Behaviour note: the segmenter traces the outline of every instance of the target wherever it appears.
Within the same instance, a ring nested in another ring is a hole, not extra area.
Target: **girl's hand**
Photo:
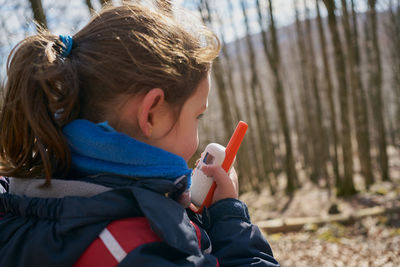
[[[221,166],[215,165],[206,165],[202,167],[202,171],[208,176],[213,178],[217,185],[215,192],[213,197],[212,204],[220,200],[228,198],[233,198],[237,199],[239,194],[239,190],[238,179],[237,174],[234,168],[232,167],[228,175]]]

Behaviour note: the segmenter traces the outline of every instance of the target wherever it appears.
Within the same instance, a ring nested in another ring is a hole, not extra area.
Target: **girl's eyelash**
[[[196,118],[198,119],[202,119],[204,115],[205,114],[201,114]]]

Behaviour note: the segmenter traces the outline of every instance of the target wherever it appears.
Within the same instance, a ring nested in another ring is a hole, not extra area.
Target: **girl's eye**
[[[203,118],[204,114],[200,114],[197,118],[199,120]]]

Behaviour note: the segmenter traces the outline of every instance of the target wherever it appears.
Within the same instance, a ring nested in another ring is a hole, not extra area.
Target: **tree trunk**
[[[47,29],[47,22],[44,10],[42,5],[42,1],[40,0],[29,0],[33,14],[34,19],[38,25],[37,26],[37,30],[39,30],[41,28]]]
[[[395,143],[398,147],[400,144],[400,55],[399,51],[400,43],[400,1],[398,1],[396,6],[394,5],[392,0],[389,0],[389,18],[388,25],[386,28],[386,33],[388,37],[390,48],[390,57],[392,69],[392,85],[395,97],[396,111],[394,124],[395,132]]]
[[[239,70],[239,74],[240,78],[242,94],[244,105],[245,116],[247,119],[248,124],[254,126],[248,131],[249,138],[244,140],[245,144],[248,142],[251,149],[249,151],[250,157],[248,158],[253,159],[254,167],[256,171],[256,179],[251,179],[253,189],[259,181],[266,179],[269,185],[271,193],[276,192],[270,180],[265,175],[262,153],[258,153],[259,149],[259,146],[257,146],[257,136],[258,130],[256,124],[254,122],[253,113],[251,110],[251,105],[247,89],[248,87],[245,68],[242,56],[241,41],[238,37],[236,30],[235,23],[233,18],[233,14],[234,10],[231,1],[228,1],[228,6],[230,23],[233,27],[234,39],[234,48],[236,56],[236,62]]]
[[[217,87],[217,92],[221,106],[222,112],[222,116],[224,131],[225,140],[229,140],[230,135],[234,128],[228,97],[226,92],[227,92],[223,74],[223,70],[222,65],[219,58],[216,58],[213,63],[213,73]],[[202,19],[205,24],[212,25],[211,16],[208,12],[207,8],[205,8],[206,0],[202,0],[199,6],[199,11],[201,15]],[[204,9],[201,7],[203,5]]]
[[[370,149],[368,119],[367,109],[365,96],[363,90],[360,67],[360,59],[358,41],[358,34],[356,16],[355,10],[352,7],[353,27],[350,26],[350,20],[348,12],[346,0],[341,0],[342,6],[342,11],[343,15],[342,20],[345,35],[348,61],[349,67],[349,73],[353,106],[353,113],[355,124],[355,128],[358,152],[361,168],[361,172],[365,180],[366,187],[369,188],[369,186],[373,184],[374,180],[372,170],[370,151]]]
[[[334,55],[337,77],[339,88],[339,95],[341,111],[341,141],[343,154],[344,174],[343,180],[339,185],[338,194],[343,196],[352,195],[356,192],[353,180],[353,160],[352,153],[351,132],[349,118],[349,107],[348,102],[349,98],[348,93],[348,89],[346,73],[347,67],[346,65],[339,33],[335,12],[336,8],[334,0],[323,0],[328,12],[328,23],[334,48]]]
[[[299,78],[301,81],[301,86],[299,91],[301,106],[302,106],[303,116],[304,129],[306,137],[306,142],[307,146],[305,147],[306,151],[302,152],[306,155],[306,165],[305,165],[307,173],[310,173],[311,180],[315,182],[315,168],[315,156],[318,155],[314,141],[316,137],[314,129],[314,123],[311,106],[309,92],[309,81],[306,70],[307,60],[304,41],[303,34],[298,14],[297,6],[295,12],[296,22],[296,35],[298,52],[300,63],[298,68],[300,73]]]
[[[371,96],[372,96],[371,101],[377,131],[378,153],[378,158],[382,179],[385,181],[390,180],[389,173],[386,137],[385,122],[383,113],[382,78],[382,69],[380,51],[377,29],[376,4],[376,0],[368,0],[368,9],[367,13],[369,22],[367,30],[370,38],[367,42],[367,46],[370,46],[370,51],[371,53],[369,65],[369,81]]]
[[[250,76],[251,74],[250,84],[251,94],[253,102],[254,108],[254,112],[256,119],[258,131],[259,142],[263,160],[264,169],[266,173],[264,175],[269,183],[270,179],[270,176],[273,170],[272,146],[271,132],[269,124],[269,117],[267,113],[264,94],[262,91],[261,84],[258,75],[257,71],[256,58],[254,49],[251,38],[250,27],[247,14],[247,8],[244,0],[241,0],[241,7],[245,22],[246,31],[246,35],[245,37],[247,45],[249,58]],[[270,183],[271,190],[273,193],[274,189]]]
[[[220,27],[221,51],[221,60],[225,58],[225,63],[222,70],[224,72],[223,77],[227,77],[228,83],[227,99],[231,107],[230,111],[231,111],[233,125],[231,126],[236,126],[236,122],[237,124],[241,118],[241,114],[237,100],[235,85],[233,81],[233,70],[232,66],[233,66],[230,56],[226,48],[225,38],[224,33],[223,27]],[[238,172],[240,175],[241,180],[253,186],[252,182],[252,178],[250,162],[249,158],[250,154],[250,150],[248,148],[248,142],[244,141],[242,145],[243,147],[239,153],[244,156],[237,157],[238,167]],[[203,4],[208,14],[211,14],[210,8],[206,0]],[[220,20],[216,24],[221,25]],[[229,91],[231,95],[228,95]]]
[[[241,113],[237,99],[236,90],[237,92],[235,84],[233,80],[233,67],[234,62],[232,62],[231,55],[228,53],[226,44],[225,39],[225,35],[224,28],[220,26],[219,33],[220,31],[221,51],[221,56],[225,61],[223,65],[224,65],[224,70],[226,70],[226,77],[228,81],[229,87],[228,89],[230,94],[229,100],[230,98],[231,105],[233,108],[232,113],[232,117],[233,121],[238,121],[242,118]],[[220,21],[218,21],[217,25],[222,25]],[[206,6],[209,11],[207,4]]]
[[[298,68],[301,74],[302,85],[300,92],[300,97],[302,104],[304,115],[304,122],[307,135],[308,147],[309,151],[307,152],[310,156],[310,161],[307,165],[310,169],[310,178],[313,183],[317,183],[322,173],[321,167],[323,167],[321,160],[321,153],[319,145],[319,139],[321,136],[317,129],[316,112],[314,99],[311,90],[312,89],[311,67],[309,51],[307,50],[304,37],[305,35],[303,29],[302,23],[300,22],[298,9],[295,1],[296,36],[297,38],[298,53],[300,60],[300,64]]]
[[[298,96],[294,93],[297,91],[297,78],[294,82],[296,84],[295,86],[289,78],[286,82],[287,87],[288,97],[290,102],[290,106],[292,111],[293,121],[293,125],[296,135],[296,140],[293,151],[294,155],[296,159],[300,165],[300,169],[306,169],[306,159],[307,155],[306,152],[309,145],[307,139],[307,135],[305,134],[304,125],[301,125],[301,121],[298,115],[305,114],[299,106],[298,100]],[[286,69],[282,69],[284,77],[289,77],[288,70]],[[296,49],[295,42],[291,42],[291,47],[289,48],[293,51]]]
[[[89,10],[90,14],[91,15],[95,14],[94,13],[94,9],[93,6],[91,2],[91,0],[85,0],[85,2]]]
[[[278,110],[279,117],[282,130],[284,136],[286,152],[285,162],[285,166],[287,177],[287,183],[286,192],[289,194],[293,193],[295,189],[299,186],[299,183],[296,170],[293,156],[292,145],[290,134],[290,129],[286,112],[286,106],[284,92],[284,87],[282,83],[282,79],[280,75],[281,65],[280,51],[278,43],[278,39],[273,12],[272,0],[268,0],[269,8],[270,23],[271,43],[271,54],[273,60],[269,62],[274,78],[274,90],[276,103]]]
[[[339,144],[338,137],[337,127],[336,110],[334,99],[334,88],[331,76],[331,72],[328,55],[327,49],[327,45],[324,32],[324,28],[321,17],[320,12],[319,1],[321,0],[316,0],[317,20],[318,27],[319,33],[319,37],[321,45],[322,56],[324,69],[324,76],[326,83],[327,93],[329,108],[332,138],[333,142],[333,162],[332,162],[335,180],[335,185],[339,186],[341,180],[339,168],[338,149]]]
[[[321,99],[318,81],[318,71],[314,46],[312,31],[311,19],[310,12],[305,0],[304,0],[304,4],[306,11],[306,33],[308,52],[308,59],[309,66],[307,69],[311,80],[312,96],[314,100],[315,107],[314,108],[315,131],[317,138],[315,139],[316,147],[316,151],[318,152],[318,156],[315,162],[318,166],[317,179],[322,178],[319,176],[327,176],[326,164],[328,159],[328,145],[326,132],[323,125],[323,112],[321,103]]]
[[[230,136],[233,131],[233,127],[235,126],[231,118],[232,118],[229,102],[225,81],[224,82],[223,69],[222,64],[218,58],[217,57],[214,61],[213,66],[213,73],[217,86],[217,91],[222,110],[222,114],[223,114],[222,118],[224,127],[225,136],[225,140],[229,140]]]

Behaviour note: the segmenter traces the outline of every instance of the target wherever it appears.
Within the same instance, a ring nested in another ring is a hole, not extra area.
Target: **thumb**
[[[204,165],[202,168],[203,173],[207,175],[208,177],[212,177],[217,184],[222,186],[231,182],[227,174],[220,166],[216,165]]]
[[[227,173],[223,170],[221,166],[215,165],[207,165],[202,167],[202,170],[204,174],[208,176],[213,178],[217,185],[214,195],[212,203],[213,203],[219,200],[227,198],[238,198],[238,188],[237,184],[233,178],[232,180]]]

